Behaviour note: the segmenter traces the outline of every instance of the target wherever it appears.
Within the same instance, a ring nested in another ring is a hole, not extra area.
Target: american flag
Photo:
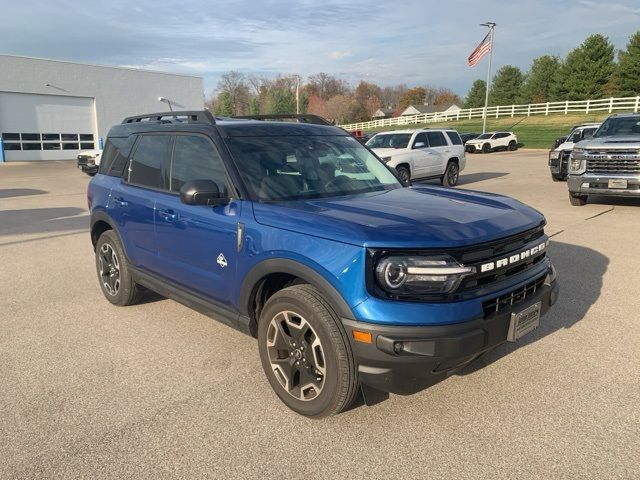
[[[485,55],[491,51],[492,45],[492,36],[490,31],[471,54],[468,58],[468,65],[473,68]]]

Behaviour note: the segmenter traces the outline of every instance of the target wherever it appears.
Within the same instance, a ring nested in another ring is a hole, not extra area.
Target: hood
[[[609,136],[594,138],[583,140],[574,145],[575,147],[593,149],[591,148],[614,149],[627,149],[631,148],[640,150],[640,135],[625,135],[623,136]]]
[[[575,144],[572,142],[566,141],[568,142],[561,143],[558,147],[553,150],[557,151],[561,151],[565,150],[569,151],[573,150]]]
[[[543,214],[511,198],[497,195],[432,186],[420,186],[366,194],[332,198],[270,203],[254,203],[254,214],[258,223],[336,241],[367,247],[408,248],[432,248],[457,247],[481,243],[498,239],[534,228],[544,222]]]

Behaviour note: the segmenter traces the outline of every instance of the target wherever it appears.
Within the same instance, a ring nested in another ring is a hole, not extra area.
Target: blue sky
[[[526,70],[534,57],[544,54],[564,55],[592,33],[604,33],[619,48],[624,48],[629,36],[640,28],[640,2],[636,0],[601,1],[581,0],[557,1],[464,1],[402,0],[379,2],[372,0],[266,0],[262,1],[218,0],[108,0],[100,2],[89,0],[24,1],[0,0],[3,20],[0,24],[0,53],[32,56],[111,65],[129,66],[204,76],[206,94],[215,88],[220,74],[231,69],[270,76],[278,73],[307,75],[323,71],[340,77],[353,84],[362,79],[385,85],[404,83],[410,86],[424,84],[448,87],[461,94],[465,94],[474,79],[486,76],[486,59],[475,68],[466,66],[466,58],[486,32],[478,24],[488,20],[497,22],[494,65],[514,64]]]

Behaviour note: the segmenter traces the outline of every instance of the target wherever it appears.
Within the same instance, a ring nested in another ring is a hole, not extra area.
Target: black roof
[[[166,131],[209,131],[213,127],[222,137],[273,136],[306,136],[349,135],[346,131],[340,128],[333,126],[326,120],[321,117],[307,114],[265,115],[238,117],[214,117],[210,111],[197,111],[163,112],[134,116],[125,118],[121,124],[113,126],[108,136],[128,136],[134,133]]]

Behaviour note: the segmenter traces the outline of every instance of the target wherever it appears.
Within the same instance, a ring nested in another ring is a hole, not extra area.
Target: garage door
[[[5,161],[48,160],[75,159],[79,150],[96,149],[95,100],[91,98],[56,95],[46,95],[0,92],[0,132],[2,136],[5,157]]]

